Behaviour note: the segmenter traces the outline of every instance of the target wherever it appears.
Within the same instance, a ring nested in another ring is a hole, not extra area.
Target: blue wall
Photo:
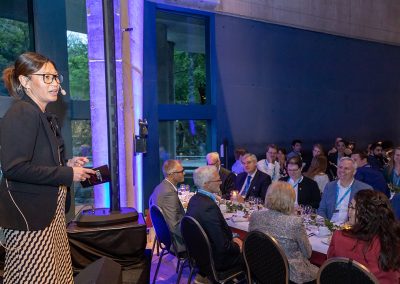
[[[335,36],[226,16],[215,15],[215,32],[217,99],[218,118],[217,129],[218,142],[227,137],[230,142],[230,154],[235,146],[245,146],[248,150],[259,154],[264,153],[265,144],[273,142],[288,147],[291,140],[300,137],[304,143],[304,147],[310,149],[313,143],[318,142],[331,146],[334,138],[338,136],[356,141],[361,147],[377,139],[388,139],[398,143],[400,139],[398,126],[400,101],[400,47],[393,46]]]

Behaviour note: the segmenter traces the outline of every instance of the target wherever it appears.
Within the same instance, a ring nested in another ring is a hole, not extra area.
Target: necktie
[[[250,186],[251,178],[252,178],[251,176],[247,176],[246,184],[242,194],[242,196],[246,196],[249,188]]]

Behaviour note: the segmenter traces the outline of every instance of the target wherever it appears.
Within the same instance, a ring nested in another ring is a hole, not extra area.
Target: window
[[[159,132],[160,146],[159,150],[160,160],[160,168],[165,160],[172,159],[176,159],[182,161],[182,164],[185,169],[185,183],[188,184],[193,185],[192,176],[193,170],[200,166],[206,165],[205,155],[207,154],[207,135],[208,129],[207,124],[207,120],[177,120],[175,121],[162,121],[159,125]]]
[[[67,33],[66,31],[68,54],[69,88],[71,111],[72,154],[74,156],[83,156],[88,157],[89,161],[88,167],[92,167],[92,139],[90,113],[90,104],[88,54],[88,42],[86,26],[86,1],[66,1]],[[75,183],[74,189],[75,193],[75,200],[76,212],[82,205],[89,204],[94,205],[94,198],[93,187],[82,188],[80,183]]]
[[[158,11],[156,20],[157,34],[158,80],[158,95],[159,103],[166,104],[206,104],[206,18],[198,16],[179,14],[162,11]]]

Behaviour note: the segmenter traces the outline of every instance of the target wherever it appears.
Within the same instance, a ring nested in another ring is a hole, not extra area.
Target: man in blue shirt
[[[373,189],[381,192],[385,194],[390,199],[390,190],[387,185],[386,181],[381,171],[374,168],[368,163],[367,159],[368,157],[366,153],[361,151],[355,151],[350,157],[356,162],[357,166],[357,170],[355,175],[355,179],[370,185]]]

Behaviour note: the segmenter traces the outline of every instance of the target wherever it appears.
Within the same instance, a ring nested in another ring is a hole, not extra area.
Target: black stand
[[[102,0],[103,10],[104,38],[106,85],[106,98],[108,141],[108,152],[110,175],[110,206],[111,210],[107,209],[101,209],[87,210],[83,211],[77,219],[77,225],[83,227],[103,226],[127,222],[137,221],[138,217],[137,211],[133,208],[120,208],[120,198],[118,158],[118,112],[117,105],[116,76],[114,22],[114,10],[113,1]]]
[[[107,208],[96,208],[98,209],[84,210],[82,211],[76,221],[77,226],[82,227],[92,227],[108,225],[119,224],[129,222],[134,222],[138,220],[138,212],[133,208],[122,208],[118,211],[112,211]]]

